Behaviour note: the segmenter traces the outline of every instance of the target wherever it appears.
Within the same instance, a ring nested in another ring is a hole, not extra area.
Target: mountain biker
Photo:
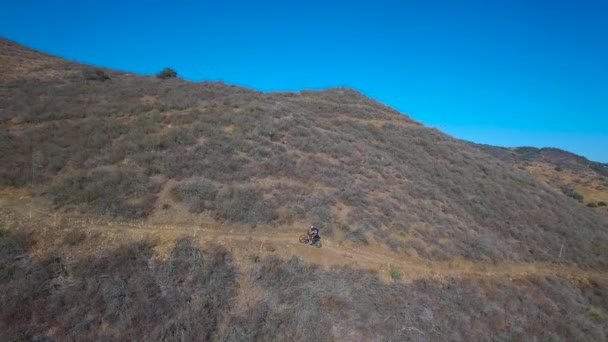
[[[311,225],[310,228],[309,237],[310,235],[310,245],[312,245],[314,244],[320,239],[319,230],[315,225]]]

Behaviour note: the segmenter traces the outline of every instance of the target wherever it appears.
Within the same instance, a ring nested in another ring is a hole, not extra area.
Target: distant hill
[[[590,161],[585,158],[563,150],[552,148],[544,148],[540,149],[531,147],[509,148],[502,148],[485,145],[477,145],[480,149],[517,168],[526,170],[542,181],[568,196],[575,198],[588,205],[608,212],[608,206],[602,204],[608,204],[608,164]]]
[[[607,167],[555,149],[506,149],[476,145],[450,137],[352,89],[265,93],[220,82],[191,82],[172,76],[144,76],[80,64],[44,54],[0,38],[0,292],[0,340],[84,340],[107,339],[252,341],[257,340],[435,341],[444,340],[605,340],[607,333],[608,214],[584,204],[604,199]],[[321,250],[299,244],[296,237],[313,222],[321,228],[324,244]],[[584,203],[570,191],[584,195]]]

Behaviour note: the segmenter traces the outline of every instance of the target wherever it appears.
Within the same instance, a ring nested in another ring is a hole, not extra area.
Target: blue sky
[[[429,125],[461,139],[503,146],[548,146],[562,148],[598,161],[608,162],[608,19],[608,1],[368,1],[170,1],[60,1],[2,0],[0,15],[0,35],[31,47],[77,61],[144,74],[156,73],[166,66],[174,68],[180,76],[190,80],[220,80],[265,91],[315,89],[337,86],[352,87]]]

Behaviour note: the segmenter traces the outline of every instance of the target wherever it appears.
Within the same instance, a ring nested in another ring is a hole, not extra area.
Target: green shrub
[[[284,134],[279,133],[275,131],[270,131],[269,133],[268,131],[268,136],[272,142],[276,142],[281,140],[284,136]]]
[[[555,171],[559,172],[563,171],[563,168],[560,166],[556,166],[555,169]]]
[[[163,70],[158,74],[157,75],[158,78],[163,79],[173,78],[177,77],[177,72],[172,69],[168,68],[166,68]]]
[[[344,224],[346,223],[342,223],[339,225],[339,229],[343,231],[344,232],[348,232],[350,230],[348,226],[349,225]]]
[[[600,311],[594,307],[593,306],[589,306],[587,309],[587,312],[590,318],[593,320],[597,322],[601,322],[603,319],[603,317]]]
[[[396,269],[395,268],[391,268],[389,272],[390,275],[393,280],[396,281],[400,280],[402,278],[402,274]]]
[[[3,229],[0,229],[0,238],[3,238],[5,235],[6,237],[7,231]]]
[[[100,81],[103,82],[107,80],[111,80],[111,79],[107,73],[102,69],[98,68],[88,68],[83,70],[83,75],[86,80],[96,81]]]
[[[603,201],[601,201],[597,203],[597,206],[601,207],[606,206],[607,206],[607,203]]]
[[[587,204],[587,207],[594,208],[595,208],[599,205],[595,204],[597,203],[591,202]]]

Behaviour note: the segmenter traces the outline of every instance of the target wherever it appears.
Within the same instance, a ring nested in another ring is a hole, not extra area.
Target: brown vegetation
[[[608,164],[598,163],[568,152],[553,148],[544,148],[540,149],[527,147],[509,149],[483,145],[475,145],[475,146],[517,168],[526,170],[538,179],[560,192],[585,204],[608,201]]]

